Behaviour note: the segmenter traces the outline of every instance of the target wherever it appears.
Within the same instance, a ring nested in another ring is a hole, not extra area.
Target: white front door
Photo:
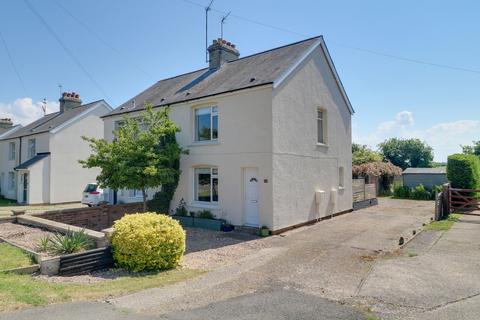
[[[258,168],[244,168],[244,185],[245,205],[244,203],[245,211],[245,225],[258,227],[260,222],[259,221],[259,185]]]

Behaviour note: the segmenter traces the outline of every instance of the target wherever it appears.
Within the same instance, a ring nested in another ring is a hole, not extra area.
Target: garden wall
[[[143,207],[142,203],[128,203],[130,204],[110,205],[105,205],[97,207],[90,207],[49,211],[34,215],[36,216],[45,219],[92,230],[100,231],[111,227],[115,221],[120,219],[126,214],[134,213],[143,211]]]

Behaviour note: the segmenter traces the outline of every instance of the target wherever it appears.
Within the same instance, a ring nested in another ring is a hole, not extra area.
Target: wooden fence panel
[[[365,180],[363,179],[353,179],[352,181],[353,201],[356,202],[364,201],[365,199]]]

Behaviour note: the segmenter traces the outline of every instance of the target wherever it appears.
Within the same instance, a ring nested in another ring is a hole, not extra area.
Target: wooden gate
[[[463,189],[449,188],[449,198],[450,212],[457,212],[470,213],[473,211],[480,210],[480,202],[479,198],[480,194],[480,190],[472,189]]]

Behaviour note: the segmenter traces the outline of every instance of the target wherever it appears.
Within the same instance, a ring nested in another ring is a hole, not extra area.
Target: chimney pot
[[[221,65],[239,58],[240,54],[239,52],[232,43],[220,38],[219,37],[216,41],[214,40],[213,44],[208,47],[209,57],[209,69],[217,69],[221,67]]]
[[[79,94],[72,91],[73,92],[66,92],[62,93],[62,97],[59,99],[60,105],[60,112],[62,113],[68,110],[72,109],[81,105],[82,103],[81,99]]]

